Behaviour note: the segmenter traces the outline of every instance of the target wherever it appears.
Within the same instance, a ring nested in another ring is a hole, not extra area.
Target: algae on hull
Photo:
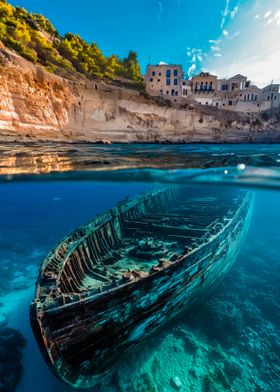
[[[240,191],[225,191],[219,194],[208,192],[207,198],[197,194],[189,194],[182,188],[162,188],[125,201],[64,239],[56,249],[49,254],[40,271],[35,299],[31,306],[31,323],[42,353],[55,374],[74,386],[90,387],[105,378],[120,360],[120,353],[130,352],[138,348],[142,340],[164,323],[201,298],[217,283],[234,262],[249,227],[252,209],[251,193]]]

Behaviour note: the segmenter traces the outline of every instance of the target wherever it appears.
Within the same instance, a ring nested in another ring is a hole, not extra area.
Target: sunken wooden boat
[[[207,195],[190,193],[186,188],[169,187],[147,192],[132,199],[127,199],[111,210],[96,218],[67,237],[47,256],[41,268],[37,283],[35,299],[31,305],[31,325],[40,348],[48,364],[57,376],[74,387],[90,387],[105,380],[118,363],[122,355],[138,348],[143,340],[159,327],[208,293],[230,268],[235,260],[246,235],[252,214],[253,204],[250,192],[233,189],[216,193],[207,190]]]

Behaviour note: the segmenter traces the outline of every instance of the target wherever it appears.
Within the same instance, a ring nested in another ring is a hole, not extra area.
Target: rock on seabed
[[[17,384],[21,376],[22,372],[21,357],[22,359],[22,350],[25,345],[25,340],[20,332],[14,329],[10,328],[4,324],[0,324],[0,392],[10,392],[14,391]]]

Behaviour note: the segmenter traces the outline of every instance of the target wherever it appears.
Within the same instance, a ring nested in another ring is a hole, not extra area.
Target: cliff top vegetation
[[[106,57],[94,42],[90,44],[85,41],[77,34],[68,33],[62,37],[48,19],[39,14],[29,13],[23,8],[18,7],[14,7],[4,0],[0,0],[0,39],[5,46],[14,50],[23,57],[34,63],[39,63],[47,68],[50,72],[65,76],[70,75],[74,72],[78,72],[89,78],[128,82],[128,85],[140,89],[144,88],[136,52],[130,51],[127,57],[121,60],[116,54]]]

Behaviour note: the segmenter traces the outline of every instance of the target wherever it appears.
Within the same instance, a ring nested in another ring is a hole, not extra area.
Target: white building
[[[242,90],[249,87],[251,82],[247,80],[247,77],[239,74],[236,75],[228,79],[218,79],[218,86],[217,90],[224,93],[237,91]]]
[[[191,96],[192,92],[191,84],[191,80],[185,79],[183,79],[182,82],[182,96],[183,98],[187,98]]]
[[[262,101],[267,103],[268,108],[278,108],[280,105],[280,85],[278,84],[273,84],[273,83],[267,86],[262,89]]]

